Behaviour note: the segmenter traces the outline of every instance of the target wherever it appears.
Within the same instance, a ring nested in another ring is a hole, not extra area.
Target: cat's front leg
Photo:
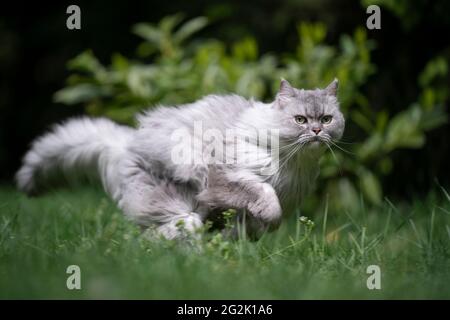
[[[197,196],[197,200],[211,208],[221,208],[226,209],[230,208],[239,209],[245,209],[253,217],[258,220],[270,230],[274,229],[279,226],[281,220],[282,212],[279,200],[273,187],[256,176],[248,173],[236,173],[213,169],[208,176],[208,187]]]
[[[262,183],[253,187],[260,189],[258,197],[254,200],[249,201],[246,207],[253,217],[257,218],[263,222],[268,224],[271,229],[278,227],[282,216],[282,211],[279,200],[277,196],[275,191],[271,185],[267,183]]]

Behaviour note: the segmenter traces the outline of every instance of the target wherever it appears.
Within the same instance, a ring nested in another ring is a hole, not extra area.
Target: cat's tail
[[[36,139],[32,144],[31,148],[25,155],[22,166],[15,176],[19,188],[29,194],[37,193],[43,187],[52,182],[58,181],[63,177],[71,178],[81,176],[89,176],[93,175],[99,177],[106,191],[114,198],[118,196],[120,180],[118,169],[119,163],[127,152],[127,146],[133,137],[134,129],[116,124],[109,120],[101,118],[97,119],[84,117],[71,119],[62,124],[54,126],[51,131]]]

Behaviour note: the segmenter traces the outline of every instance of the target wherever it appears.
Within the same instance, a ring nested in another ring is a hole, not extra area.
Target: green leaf
[[[251,38],[246,38],[234,44],[232,48],[233,57],[241,61],[253,61],[257,59],[258,55],[258,47],[256,42],[255,39]],[[256,65],[255,68],[256,70]]]
[[[132,27],[132,32],[150,43],[156,47],[159,47],[160,44],[162,39],[162,35],[160,30],[159,30],[155,27],[147,23],[138,23]]]
[[[120,71],[125,71],[129,68],[130,64],[130,63],[127,58],[126,58],[122,55],[118,53],[114,53],[112,57],[112,66],[115,70]]]
[[[73,105],[78,103],[85,102],[92,100],[92,99],[108,95],[112,92],[109,90],[90,84],[80,84],[65,88],[58,91],[54,94],[53,99],[55,102],[69,105]]]
[[[166,34],[171,34],[174,29],[183,19],[184,15],[180,13],[179,13],[172,15],[162,18],[158,25],[160,30]]]
[[[438,56],[427,63],[427,64],[422,72],[419,77],[419,84],[423,87],[430,85],[433,80],[438,77],[442,77],[447,75],[448,73],[448,64],[444,57]]]
[[[431,130],[438,127],[448,122],[448,116],[442,106],[437,106],[431,110],[423,113],[422,119],[420,123],[420,128],[425,131]]]
[[[382,136],[383,135],[378,132],[374,132],[370,137],[365,140],[359,148],[357,152],[358,157],[363,161],[369,158],[374,157],[381,154],[383,149],[384,141]]]
[[[382,200],[382,195],[381,186],[377,177],[371,172],[367,170],[362,170],[359,175],[360,182],[362,189],[362,190],[367,199],[368,199],[374,204],[380,204]]]
[[[387,128],[385,144],[385,149],[389,151],[394,149],[403,147],[408,148],[421,148],[425,142],[425,137],[423,131],[420,127],[420,123],[422,119],[422,112],[419,106],[413,104],[410,108],[396,115],[390,122]]]
[[[208,23],[208,19],[205,17],[199,17],[192,19],[183,24],[174,34],[173,37],[174,41],[178,44],[180,44],[186,40],[194,34],[204,28]]]
[[[96,74],[100,72],[105,72],[104,68],[98,60],[93,54],[91,50],[86,50],[88,51],[83,52],[68,62],[68,67],[70,70],[74,70],[90,72],[94,74]]]
[[[373,131],[374,127],[374,124],[372,119],[371,119],[360,111],[358,110],[353,110],[350,114],[352,119],[360,128],[369,133]]]

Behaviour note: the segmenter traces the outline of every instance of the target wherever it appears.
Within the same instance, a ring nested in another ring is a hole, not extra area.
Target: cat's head
[[[316,147],[326,143],[340,139],[343,133],[345,125],[344,117],[340,110],[337,98],[338,80],[334,80],[324,89],[307,90],[294,88],[285,80],[282,78],[279,91],[273,104],[279,118],[280,138],[286,143],[297,143],[307,147]]]

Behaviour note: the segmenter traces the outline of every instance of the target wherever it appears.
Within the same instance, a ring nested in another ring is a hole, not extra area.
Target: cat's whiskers
[[[335,141],[335,143],[336,143],[340,144],[338,143],[349,145],[359,145],[362,143],[360,142],[350,142],[339,140],[340,141]]]
[[[339,172],[341,176],[343,175],[341,163],[340,162],[332,148],[333,142],[331,136],[327,135],[319,137],[321,138],[321,139],[330,151],[332,155],[338,166]]]
[[[286,145],[281,146],[279,149],[281,151],[283,150],[292,148],[293,146],[298,144],[299,142],[298,138],[297,140],[296,138],[295,141]]]
[[[301,144],[296,144],[284,158],[282,163],[280,167],[280,169],[285,165],[286,165],[289,160],[297,153],[301,146]]]
[[[324,141],[325,143],[325,144],[330,151],[332,155],[333,158],[335,159],[338,166],[339,172],[341,176],[343,175],[342,168],[341,170],[341,165],[340,161],[339,161],[331,147],[328,143],[329,142]]]
[[[309,138],[310,137],[300,137],[296,142],[292,148],[292,149],[287,152],[287,154],[280,160],[282,161],[278,168],[278,172],[281,172],[284,167],[286,166],[289,161],[295,154],[302,149],[304,145],[308,142]]]
[[[355,155],[356,154],[352,152],[347,150],[342,147],[338,145],[330,139],[329,138],[329,143],[342,151],[346,153],[351,155]]]

